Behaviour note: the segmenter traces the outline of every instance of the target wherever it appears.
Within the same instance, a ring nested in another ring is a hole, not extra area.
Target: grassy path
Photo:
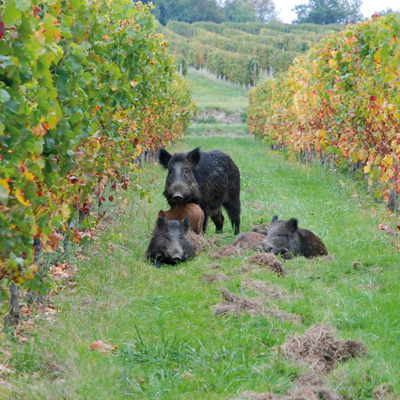
[[[338,365],[326,378],[326,384],[337,389],[346,399],[373,399],[373,389],[385,382],[394,399],[400,397],[400,324],[398,314],[400,306],[399,238],[378,229],[378,225],[390,223],[381,205],[358,193],[354,181],[340,174],[287,160],[247,134],[245,125],[200,124],[191,127],[189,138],[172,151],[188,151],[199,145],[204,151],[217,148],[230,154],[240,168],[242,179],[242,231],[249,230],[255,225],[268,223],[274,214],[286,219],[297,216],[300,225],[316,232],[325,242],[333,260],[309,260],[299,258],[283,263],[287,275],[283,278],[265,269],[242,270],[250,253],[218,261],[220,268],[216,271],[208,267],[213,262],[205,250],[195,260],[176,267],[156,269],[143,258],[158,210],[167,207],[162,195],[165,173],[158,165],[146,167],[138,184],[151,195],[142,197],[137,190],[129,190],[122,217],[117,216],[79,263],[75,287],[55,297],[55,308],[61,310],[53,320],[43,322],[24,345],[3,336],[11,348],[11,367],[18,372],[7,379],[13,386],[0,385],[0,398],[33,399],[236,399],[244,390],[285,394],[296,378],[306,370],[277,350],[290,334],[301,333],[313,325],[326,322],[336,329],[339,338],[359,340],[367,346],[367,355]],[[220,288],[227,288],[233,293],[254,298],[260,295],[242,285],[245,278],[257,279],[274,288],[283,298],[263,302],[284,312],[300,315],[300,324],[270,316],[253,317],[247,313],[236,316],[219,317],[214,315],[214,307],[221,299]],[[100,354],[89,349],[96,338],[119,348],[110,354]],[[244,95],[230,87],[227,92],[221,84],[220,93],[227,107],[231,98]],[[225,233],[218,236],[220,245],[230,244],[234,237],[226,220]],[[206,282],[204,276],[225,274],[229,280]],[[208,239],[216,236],[211,223],[207,233]],[[192,74],[199,87],[203,78]],[[246,104],[242,98],[237,103]]]

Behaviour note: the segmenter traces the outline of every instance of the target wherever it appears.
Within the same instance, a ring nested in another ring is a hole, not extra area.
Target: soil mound
[[[281,346],[283,354],[291,357],[300,363],[310,366],[317,372],[327,373],[334,368],[337,363],[356,357],[365,353],[365,347],[362,343],[352,340],[343,341],[335,340],[332,328],[325,324],[318,326],[314,325],[305,332],[304,335],[291,337],[286,343]]]
[[[270,269],[274,272],[282,276],[284,276],[284,269],[283,265],[277,258],[274,254],[270,253],[268,253],[256,252],[248,258],[248,262],[264,267],[268,267]]]
[[[224,288],[221,292],[223,299],[217,306],[215,309],[215,315],[224,316],[229,314],[233,314],[238,317],[243,310],[248,311],[251,315],[256,316],[262,315],[265,313],[264,309],[263,304],[260,300],[256,299],[250,299],[246,297],[242,297],[231,293],[228,289]]]

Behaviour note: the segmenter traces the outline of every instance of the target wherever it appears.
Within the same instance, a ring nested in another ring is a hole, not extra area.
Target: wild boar
[[[203,232],[205,230],[209,216],[215,224],[217,232],[222,232],[224,219],[222,212],[222,207],[226,209],[236,235],[240,230],[240,173],[237,166],[229,156],[218,150],[206,152],[201,152],[199,148],[195,149],[187,153],[176,153],[172,156],[166,149],[161,149],[159,155],[159,162],[168,172],[166,180],[164,194],[171,208],[191,202],[198,204],[204,212]]]
[[[159,268],[163,264],[176,264],[195,257],[195,252],[192,243],[188,240],[187,235],[189,231],[189,218],[187,217],[182,220],[184,221],[167,220],[160,215],[157,220],[156,227],[154,228],[152,237],[146,253],[148,258]]]
[[[321,239],[311,231],[298,227],[298,220],[294,218],[287,221],[283,220],[279,220],[277,215],[275,215],[268,230],[267,235],[261,245],[261,249],[265,251],[274,253],[276,255],[281,253],[284,258],[291,259],[293,254],[294,256],[301,255],[307,258],[328,255],[327,249]]]
[[[200,206],[194,203],[187,203],[187,204],[175,206],[173,209],[166,211],[160,210],[158,215],[163,217],[167,220],[176,220],[181,221],[188,216],[190,220],[190,229],[197,234],[201,235],[203,234],[203,230],[204,214]]]

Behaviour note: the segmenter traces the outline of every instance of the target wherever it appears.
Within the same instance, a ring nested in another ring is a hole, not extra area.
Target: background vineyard
[[[170,43],[170,49],[177,59],[176,63],[184,73],[188,65],[208,70],[222,78],[244,85],[253,85],[260,79],[288,70],[294,59],[307,51],[316,43],[328,34],[341,29],[340,25],[331,25],[323,26],[310,24],[296,25],[291,25],[280,23],[237,23],[229,22],[218,24],[210,22],[198,22],[191,24],[173,21],[168,23],[166,27],[162,27],[161,31]]]
[[[175,72],[166,40],[157,31],[158,24],[147,6],[126,0],[87,2],[83,0],[56,1],[52,0],[15,2],[10,0],[0,6],[0,142],[0,300],[4,307],[11,282],[38,290],[43,286],[42,276],[34,259],[34,241],[46,251],[53,251],[65,237],[79,243],[83,235],[81,231],[94,225],[96,221],[90,212],[93,204],[105,202],[104,193],[106,187],[125,187],[138,172],[138,158],[145,152],[149,153],[181,137],[189,121],[191,105],[190,89],[184,79]]]
[[[376,196],[387,198],[389,207],[393,212],[398,206],[398,194],[400,190],[400,139],[399,110],[400,106],[399,87],[400,47],[398,38],[400,34],[400,14],[391,14],[385,17],[376,16],[371,20],[350,26],[344,31],[331,36],[323,40],[304,56],[298,59],[288,72],[273,80],[266,81],[251,90],[248,125],[250,131],[262,137],[273,146],[284,146],[310,160],[319,160],[323,163],[330,162],[336,167],[357,170]]]

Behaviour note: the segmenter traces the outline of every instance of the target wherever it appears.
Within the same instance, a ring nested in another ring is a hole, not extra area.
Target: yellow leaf
[[[390,169],[387,169],[387,174],[389,179],[392,179],[394,176],[394,171],[391,167]]]
[[[329,64],[331,68],[335,68],[337,65],[337,64],[336,60],[330,59],[329,62]]]
[[[6,190],[6,194],[9,194],[10,192],[10,188],[8,183],[9,179],[0,179],[0,186],[4,187]]]
[[[18,188],[15,192],[15,196],[21,204],[26,205],[24,206],[29,206],[30,204],[29,200],[26,200],[24,197],[24,193],[19,189]]]
[[[389,155],[386,155],[382,161],[384,164],[384,165],[388,166],[392,166],[393,162],[393,158],[392,155],[388,154]]]
[[[63,221],[67,221],[69,217],[71,212],[69,207],[67,203],[64,203],[60,208],[63,219]]]
[[[36,176],[32,173],[30,171],[26,170],[24,174],[24,175],[28,181],[32,181],[35,180]]]
[[[371,166],[370,165],[366,165],[364,168],[364,173],[369,173],[371,168]]]
[[[358,153],[358,159],[361,161],[367,160],[366,159],[368,155],[367,151],[364,149],[360,149]]]
[[[25,274],[25,278],[26,280],[30,280],[34,278],[34,274],[39,270],[38,266],[36,264],[32,264],[32,265],[28,267]]]

